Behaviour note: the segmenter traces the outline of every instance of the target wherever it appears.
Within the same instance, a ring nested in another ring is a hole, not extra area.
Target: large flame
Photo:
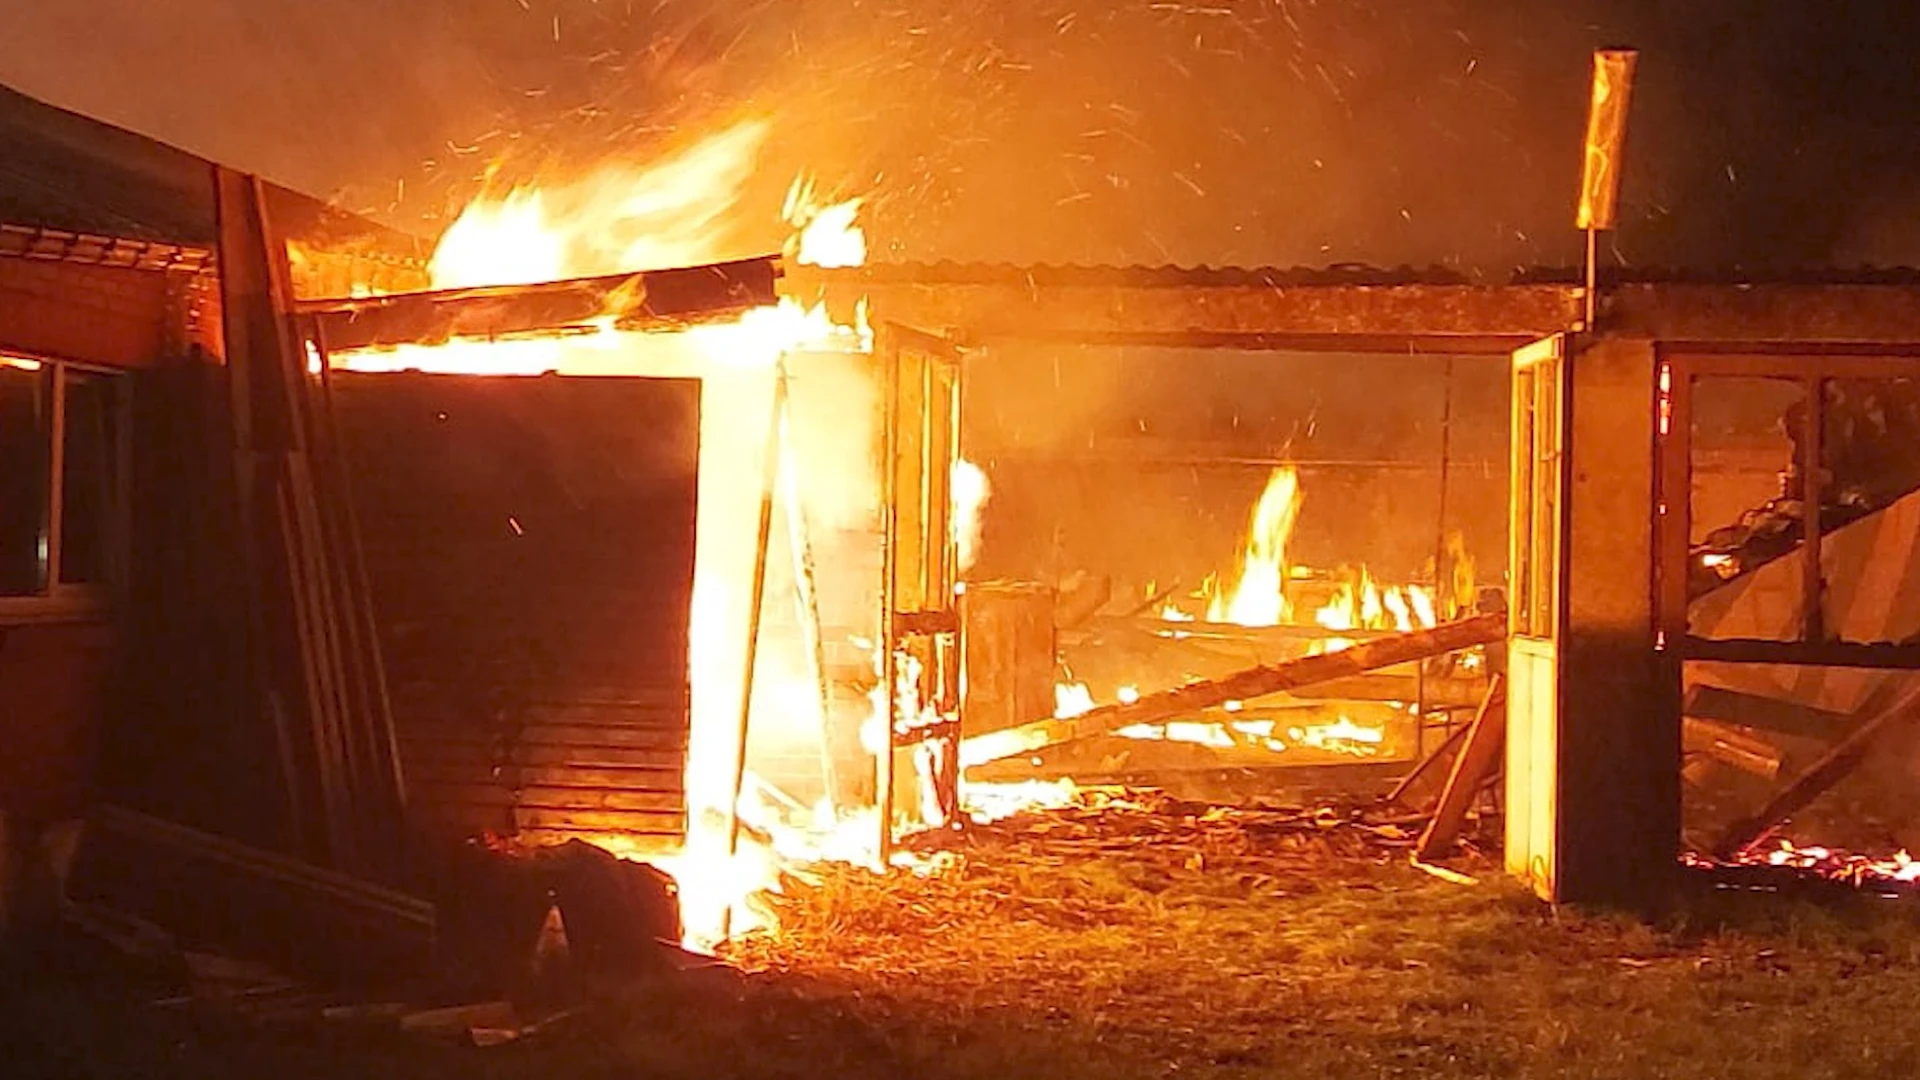
[[[1215,590],[1209,601],[1208,620],[1250,626],[1268,626],[1280,624],[1291,612],[1286,589],[1290,566],[1287,557],[1288,544],[1302,503],[1297,471],[1292,466],[1276,466],[1252,511],[1243,558],[1232,587]]]
[[[749,773],[739,793],[734,785],[759,504],[765,485],[766,439],[778,437],[771,421],[777,365],[783,353],[802,347],[868,348],[865,326],[836,326],[824,310],[783,298],[778,308],[754,310],[734,322],[667,334],[625,333],[605,319],[579,333],[499,341],[468,340],[337,355],[333,361],[344,369],[509,375],[559,374],[697,377],[703,381],[695,577],[690,630],[692,725],[686,770],[687,839],[677,853],[642,852],[623,836],[601,838],[610,851],[654,862],[676,877],[690,946],[703,949],[769,921],[756,896],[777,886],[784,858],[871,858],[848,839],[858,823],[816,819],[798,823],[770,787]],[[610,165],[563,184],[522,187],[471,203],[442,237],[430,265],[435,288],[525,283],[722,261],[742,186],[751,173],[767,125],[754,120],[730,127],[650,166]],[[856,200],[823,204],[804,178],[790,188],[784,214],[796,233],[788,254],[805,264],[856,265],[865,258]],[[779,702],[775,720],[819,732],[823,723],[818,695],[780,680],[764,660],[757,666],[754,700]]]

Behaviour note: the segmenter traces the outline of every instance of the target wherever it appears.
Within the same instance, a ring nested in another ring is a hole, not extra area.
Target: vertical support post
[[[726,851],[729,861],[737,853],[741,823],[738,804],[743,791],[754,684],[769,557],[771,527],[775,490],[779,477],[779,434],[786,390],[784,361],[776,366],[764,462],[763,489],[760,501],[744,657],[744,670],[739,705],[737,736],[730,797],[727,808],[728,832]]]
[[[898,519],[896,504],[899,406],[899,361],[896,337],[884,325],[879,332],[876,351],[883,367],[882,538],[882,574],[878,634],[883,701],[880,708],[881,730],[875,765],[877,828],[876,854],[880,867],[889,866],[892,846],[893,774],[893,739],[898,687],[894,644],[896,636],[895,604],[897,559],[896,550]]]
[[[1802,552],[1803,608],[1802,639],[1817,644],[1826,640],[1823,613],[1823,603],[1821,507],[1823,502],[1822,447],[1826,380],[1822,377],[1821,368],[1816,365],[1816,373],[1804,382],[1807,399],[1798,466],[1801,473],[1801,489],[1803,508],[1803,548]]]
[[[1582,329],[1588,332],[1593,332],[1597,309],[1597,229],[1590,227],[1585,230],[1584,316]]]
[[[48,505],[45,511],[47,554],[45,562],[46,588],[49,594],[59,591],[61,587],[64,503],[65,440],[67,382],[65,365],[47,363],[43,367],[50,382],[50,425]]]

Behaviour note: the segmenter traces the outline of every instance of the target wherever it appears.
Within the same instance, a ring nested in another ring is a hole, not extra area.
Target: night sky
[[[841,194],[866,194],[876,258],[1301,265],[1436,263],[1493,281],[1529,265],[1574,265],[1580,248],[1571,224],[1590,49],[1621,43],[1642,49],[1617,256],[1635,267],[1739,268],[1757,274],[1805,266],[1920,263],[1920,4],[1839,0],[1590,0],[1562,3],[1470,0],[1284,0],[1097,3],[1087,0],[255,0],[0,0],[0,81],[429,234],[476,190],[489,164],[514,179],[662,152],[741,116],[769,117],[774,132],[737,217],[741,253],[779,243],[779,197],[796,172],[808,170]]]

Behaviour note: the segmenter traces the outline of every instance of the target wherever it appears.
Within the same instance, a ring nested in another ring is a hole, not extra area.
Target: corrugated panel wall
[[[687,631],[693,568],[699,389],[693,381],[619,378],[503,378],[335,373],[334,400],[346,447],[414,816],[429,831],[467,836],[489,833],[539,840],[618,832],[644,843],[671,844],[685,832],[683,774],[689,726]]]

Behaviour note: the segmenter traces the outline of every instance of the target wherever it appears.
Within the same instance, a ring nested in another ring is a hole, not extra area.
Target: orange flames
[[[731,323],[665,334],[621,332],[606,318],[578,332],[496,341],[470,340],[336,355],[332,361],[343,369],[508,375],[559,374],[694,377],[703,379],[695,580],[690,632],[692,727],[686,770],[687,840],[676,853],[639,851],[625,837],[602,838],[610,851],[655,862],[677,878],[690,947],[701,948],[771,921],[753,898],[776,885],[788,859],[834,857],[869,860],[873,824],[833,820],[831,813],[796,814],[750,773],[736,801],[733,781],[759,499],[764,488],[766,439],[783,437],[770,426],[776,368],[784,353],[802,347],[865,350],[871,341],[864,325],[835,325],[822,307],[807,308],[786,297],[777,308],[756,310]],[[752,173],[767,125],[753,120],[732,126],[652,166],[609,165],[566,183],[521,188],[470,204],[439,241],[430,267],[435,288],[516,284],[722,261],[743,184]],[[856,200],[824,204],[803,178],[790,188],[784,213],[795,233],[787,254],[805,264],[856,265],[865,258]],[[823,725],[817,693],[762,662],[754,689],[754,700],[780,703],[755,713],[817,736]],[[737,850],[730,851],[729,802],[747,826]],[[796,459],[782,445],[783,468]]]
[[[1286,551],[1302,503],[1297,471],[1290,466],[1275,467],[1252,512],[1242,560],[1230,590],[1210,590],[1207,618],[1212,622],[1256,626],[1278,625],[1292,613],[1286,589],[1290,568]]]

